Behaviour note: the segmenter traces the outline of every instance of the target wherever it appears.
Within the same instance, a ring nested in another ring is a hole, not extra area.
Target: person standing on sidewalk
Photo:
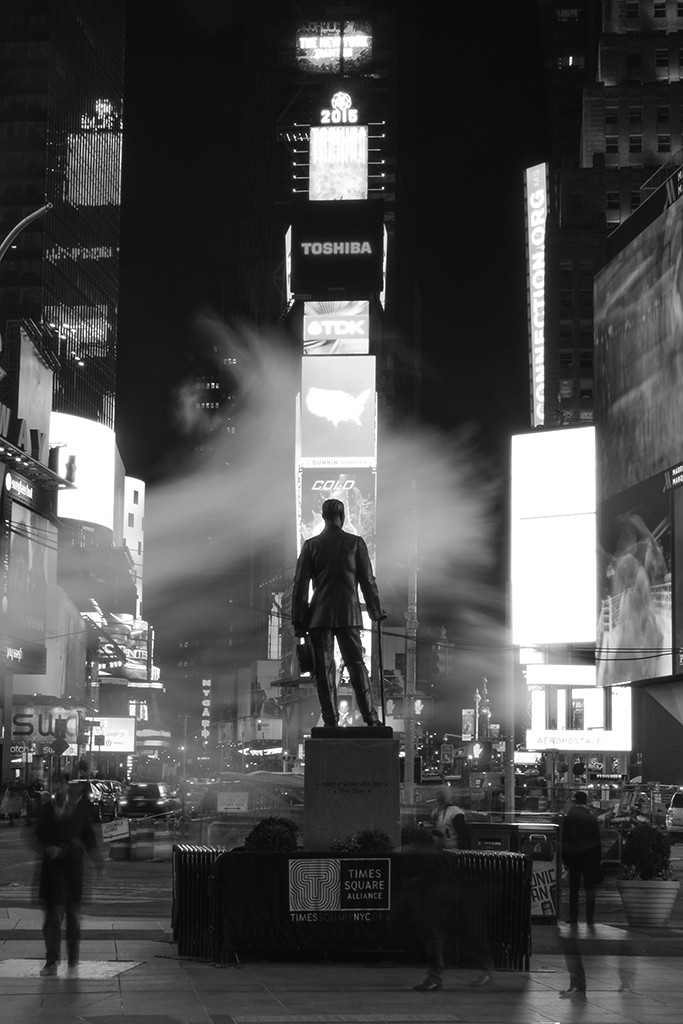
[[[40,976],[52,976],[57,974],[61,951],[62,919],[65,919],[66,941],[69,968],[75,968],[79,961],[80,945],[80,906],[82,899],[85,850],[89,853],[99,872],[103,866],[103,859],[92,824],[88,799],[76,793],[69,794],[68,779],[65,775],[56,781],[51,801],[42,806],[36,829],[37,842],[42,849],[42,860],[39,879],[39,898],[44,908],[43,934],[46,951],[46,963],[40,972]]]
[[[569,915],[571,924],[577,924],[579,911],[579,892],[582,878],[586,895],[586,921],[589,926],[594,924],[596,896],[596,887],[602,881],[601,860],[601,842],[599,826],[597,820],[587,806],[587,793],[580,791],[575,794],[574,805],[564,817],[561,830],[562,858],[568,872],[569,888]]]

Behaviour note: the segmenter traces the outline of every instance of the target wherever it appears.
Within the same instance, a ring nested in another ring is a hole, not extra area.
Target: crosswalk
[[[121,904],[133,904],[150,905],[156,903],[166,903],[170,906],[172,898],[171,888],[167,881],[157,884],[149,880],[139,882],[124,880],[103,880],[94,882],[85,888],[83,898],[84,906],[89,903],[110,905],[112,909]],[[37,902],[37,893],[34,885],[22,882],[12,882],[6,885],[0,885],[0,907],[16,907],[29,906]]]

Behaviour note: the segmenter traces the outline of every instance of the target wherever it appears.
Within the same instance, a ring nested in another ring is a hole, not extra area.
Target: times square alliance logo
[[[387,912],[390,908],[390,860],[386,858],[351,859],[325,858],[292,859],[289,864],[289,910],[294,919],[312,921],[324,920],[328,914],[335,916],[350,912],[360,912],[365,915],[374,911]]]

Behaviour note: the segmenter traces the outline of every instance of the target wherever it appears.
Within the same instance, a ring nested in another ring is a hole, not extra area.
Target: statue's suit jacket
[[[366,544],[361,537],[345,532],[338,526],[327,525],[322,533],[305,541],[297,562],[292,597],[292,619],[294,626],[306,630],[321,628],[359,627],[363,625],[358,590],[359,585],[370,617],[375,622],[382,614],[379,595]],[[312,580],[313,595],[309,606],[309,584]]]

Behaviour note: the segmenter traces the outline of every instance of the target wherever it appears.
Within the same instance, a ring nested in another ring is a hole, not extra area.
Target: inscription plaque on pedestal
[[[363,738],[328,738],[307,740],[305,744],[304,806],[304,849],[329,851],[332,841],[344,840],[360,830],[381,829],[391,838],[396,848],[400,846],[399,740],[363,736]]]

